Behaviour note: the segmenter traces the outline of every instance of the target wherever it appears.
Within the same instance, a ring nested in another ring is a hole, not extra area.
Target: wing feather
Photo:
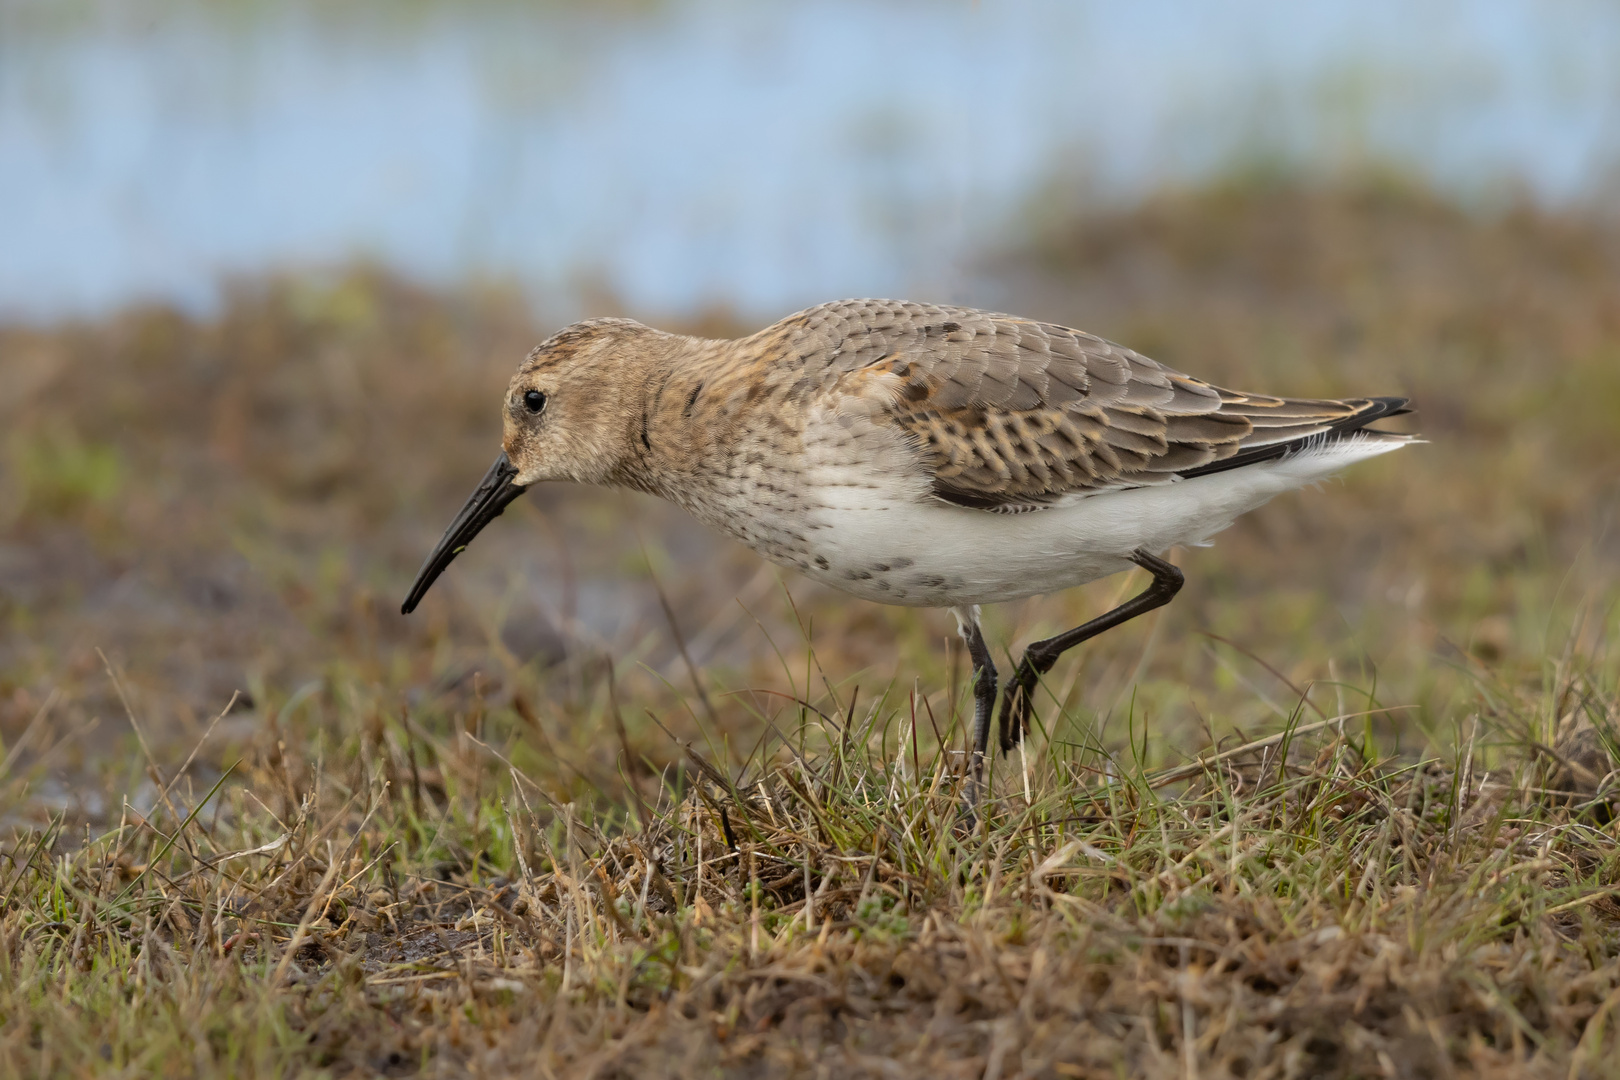
[[[1127,348],[1072,328],[968,309],[895,301],[841,301],[808,310],[765,332],[785,335],[784,351],[794,350],[809,377],[829,389],[850,373],[872,366],[896,378],[888,416],[913,441],[937,497],[969,507],[1006,512],[1037,509],[1070,495],[1171,481],[1280,456],[1312,439],[1343,436],[1376,419],[1404,412],[1404,398],[1364,398],[1341,400],[1292,399],[1227,390],[1170,369]]]

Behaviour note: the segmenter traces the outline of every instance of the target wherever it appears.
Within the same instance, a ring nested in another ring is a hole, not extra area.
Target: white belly
[[[1168,484],[1100,493],[1034,512],[1006,515],[956,507],[930,498],[918,498],[913,485],[861,475],[860,482],[822,486],[804,534],[808,546],[790,555],[759,548],[762,554],[845,591],[873,601],[906,606],[943,606],[994,603],[1063,590],[1131,568],[1128,556],[1139,548],[1158,555],[1173,546],[1200,543],[1276,495],[1326,478],[1347,465],[1404,445],[1371,436],[1348,439],[1282,459]]]

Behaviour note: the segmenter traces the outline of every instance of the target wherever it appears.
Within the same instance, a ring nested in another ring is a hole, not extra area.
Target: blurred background
[[[986,3],[385,3],[23,2],[7,0],[0,51],[0,194],[9,216],[0,264],[0,312],[26,321],[108,313],[134,301],[167,301],[194,315],[218,312],[225,278],[366,261],[441,288],[479,280],[505,282],[557,318],[590,308],[602,292],[637,311],[674,317],[713,307],[764,320],[833,296],[925,294],[954,301],[982,298],[977,256],[1013,235],[1055,196],[1119,208],[1159,189],[1259,166],[1323,174],[1390,162],[1476,206],[1523,194],[1553,204],[1597,197],[1614,173],[1620,90],[1620,7],[1582,0],[1325,4],[1068,3],[1056,0]]]
[[[522,354],[563,322],[625,313],[672,329],[731,336],[829,298],[882,294],[995,308],[1082,326],[1220,384],[1292,395],[1411,394],[1429,444],[1359,467],[1341,483],[1281,499],[1181,561],[1190,586],[1163,616],[1090,645],[1053,672],[1044,714],[1051,739],[1116,746],[1147,729],[1164,761],[1297,710],[1300,692],[1325,711],[1402,706],[1379,721],[1394,750],[1446,744],[1471,722],[1547,723],[1521,700],[1572,656],[1598,657],[1614,618],[1620,388],[1620,6],[1607,0],[1200,4],[1189,2],[534,3],[0,0],[0,752],[32,767],[18,813],[108,814],[141,784],[127,712],[158,747],[189,745],[238,694],[200,768],[241,741],[327,733],[406,713],[429,725],[508,717],[511,752],[554,764],[559,789],[607,785],[622,745],[600,734],[615,709],[635,753],[656,765],[679,755],[651,720],[747,751],[794,696],[926,701],[946,740],[966,676],[947,615],[868,606],[810,586],[640,496],[561,489],[534,492],[480,538],[409,621],[396,612],[415,567],[497,450],[500,389]],[[991,613],[997,655],[1103,609],[1134,583],[1115,580]]]

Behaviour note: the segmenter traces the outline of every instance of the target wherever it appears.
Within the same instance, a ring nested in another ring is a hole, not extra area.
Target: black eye
[[[523,399],[525,406],[530,413],[539,414],[545,407],[547,399],[545,394],[537,390],[531,389],[525,393]]]

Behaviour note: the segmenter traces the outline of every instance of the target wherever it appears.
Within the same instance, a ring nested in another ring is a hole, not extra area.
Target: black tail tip
[[[1411,414],[1413,410],[1407,407],[1411,399],[1404,397],[1383,396],[1367,399],[1373,407],[1356,419],[1368,423],[1384,418]]]

